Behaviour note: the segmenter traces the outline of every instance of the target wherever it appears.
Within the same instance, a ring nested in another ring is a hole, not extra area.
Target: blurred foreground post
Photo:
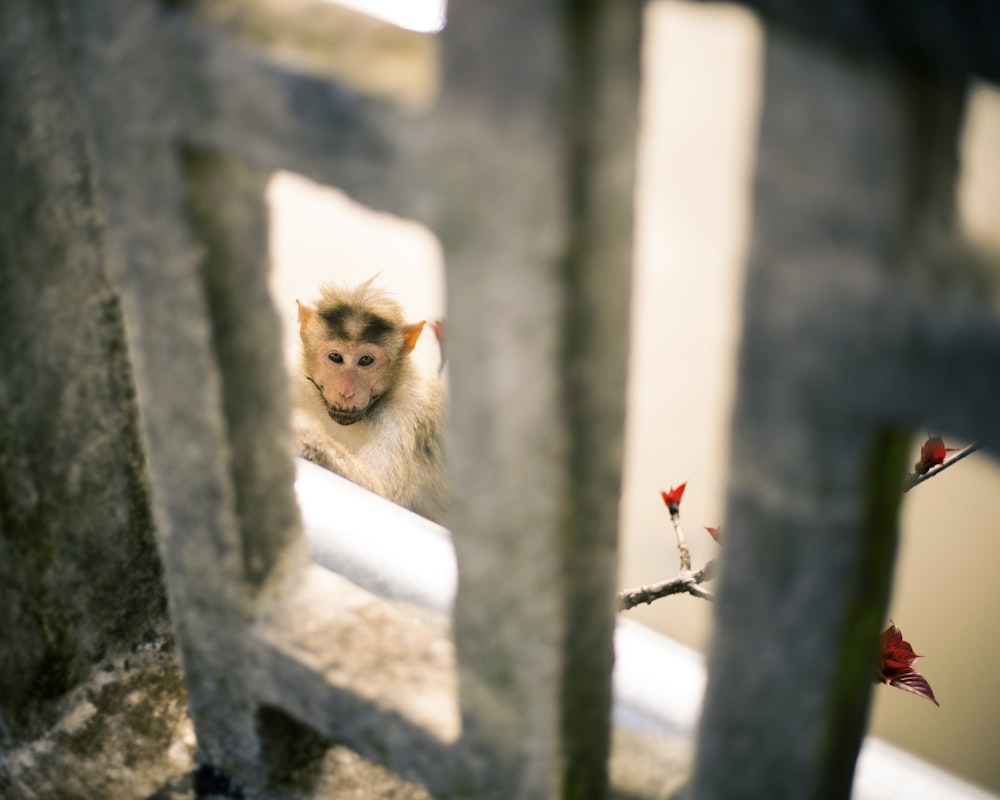
[[[855,3],[856,17],[816,14],[805,5],[757,2],[768,15],[765,86],[754,200],[754,231],[747,283],[731,461],[727,538],[719,580],[717,615],[693,786],[695,798],[847,798],[865,725],[894,562],[898,505],[910,446],[909,428],[930,427],[1000,445],[995,399],[1000,391],[1000,262],[972,252],[954,226],[954,189],[966,77],[973,70],[1000,75],[1000,57],[983,45],[984,28],[1000,35],[997,16],[976,19],[969,4],[919,3],[939,24],[929,42],[914,13],[882,20],[873,7]],[[959,51],[946,48],[946,33],[958,36]]]

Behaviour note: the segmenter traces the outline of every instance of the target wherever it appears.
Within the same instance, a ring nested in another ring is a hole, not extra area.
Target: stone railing
[[[349,49],[343,13],[313,0],[6,2],[0,12],[0,158],[10,178],[0,218],[4,257],[0,315],[3,513],[0,597],[7,647],[0,662],[3,742],[18,744],[40,734],[104,652],[137,640],[169,608],[201,762],[248,786],[261,784],[283,740],[313,731],[440,797],[603,797],[609,792],[617,509],[622,444],[641,4],[624,0],[456,2],[440,40],[352,23],[373,36],[371,55]],[[910,425],[933,424],[997,447],[1000,346],[996,258],[972,251],[953,229],[955,146],[966,76],[998,77],[997,20],[970,5],[927,2],[899,21],[858,2],[854,13],[762,2],[768,20],[766,82],[734,430],[726,549],[691,789],[693,797],[847,797],[866,719],[874,652],[894,562],[896,515]],[[414,621],[311,560],[296,504],[279,324],[267,292],[265,182],[282,168],[340,187],[364,203],[425,222],[441,237],[448,269],[454,543],[460,580],[448,630]]]

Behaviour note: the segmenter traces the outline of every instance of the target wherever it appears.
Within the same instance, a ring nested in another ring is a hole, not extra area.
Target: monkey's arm
[[[376,422],[377,429],[365,458],[390,485],[385,496],[433,521],[442,522],[449,502],[444,452],[446,401],[443,387],[436,375],[428,375],[428,380],[410,380],[407,395],[394,397],[388,405],[392,412],[380,414]]]
[[[300,408],[293,411],[292,424],[298,452],[301,457],[338,474],[363,487],[383,496],[388,496],[388,487],[377,475],[345,448],[342,444],[331,437],[317,420],[305,410]]]

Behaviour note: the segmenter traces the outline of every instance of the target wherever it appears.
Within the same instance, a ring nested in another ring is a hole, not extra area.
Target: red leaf
[[[922,446],[920,454],[920,460],[915,466],[916,473],[922,475],[929,471],[933,467],[942,464],[945,460],[947,453],[952,452],[955,448],[947,448],[944,443],[942,437],[938,436],[929,436]]]
[[[926,698],[939,705],[927,680],[912,666],[912,662],[921,656],[916,654],[909,643],[903,639],[902,631],[891,621],[890,625],[882,635],[878,677],[876,682],[881,682]]]
[[[676,487],[671,487],[670,492],[661,491],[662,498],[668,509],[671,516],[675,515],[679,513],[679,506],[687,483],[685,482]]]
[[[890,626],[883,633],[881,639],[881,652],[880,669],[883,671],[894,668],[905,669],[917,658],[922,657],[913,651],[912,646],[904,640],[900,628],[890,621]]]
[[[921,674],[911,667],[905,673],[894,679],[888,682],[889,685],[912,693],[926,698],[933,702],[936,706],[940,707],[928,682]]]
[[[718,527],[704,526],[707,531],[717,543],[721,544],[722,527]]]

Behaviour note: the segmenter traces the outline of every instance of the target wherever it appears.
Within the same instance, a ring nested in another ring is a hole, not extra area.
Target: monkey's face
[[[317,388],[330,417],[340,425],[350,425],[364,419],[391,384],[395,369],[391,353],[377,344],[344,340],[327,340],[316,348],[310,372],[307,377]]]

